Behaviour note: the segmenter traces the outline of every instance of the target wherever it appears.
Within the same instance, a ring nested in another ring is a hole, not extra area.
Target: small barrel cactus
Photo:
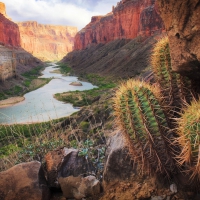
[[[189,103],[191,99],[192,95],[191,94],[191,81],[188,77],[182,76],[172,71],[171,60],[170,52],[169,43],[168,37],[165,37],[158,41],[153,50],[152,56],[151,57],[151,61],[152,69],[154,73],[156,82],[159,84],[160,88],[165,99],[167,105],[171,106],[175,106],[177,108],[181,108],[182,106],[182,100],[183,100]]]
[[[176,140],[179,145],[180,145],[182,150],[180,154],[176,156],[177,162],[180,166],[184,166],[185,167],[187,172],[190,171],[191,176],[191,180],[196,178],[200,181],[200,102],[195,100],[193,100],[190,105],[183,109],[180,118],[177,119],[177,133],[179,137]]]
[[[129,80],[125,83],[124,83],[119,87],[113,100],[114,102],[114,114],[116,119],[116,123],[118,127],[121,131],[124,136],[129,147],[130,152],[134,160],[136,159],[138,163],[146,167],[144,168],[160,174],[169,175],[173,171],[174,167],[172,158],[170,154],[170,136],[168,127],[168,123],[165,116],[163,109],[160,105],[160,95],[158,89],[155,88],[146,83],[134,80]]]

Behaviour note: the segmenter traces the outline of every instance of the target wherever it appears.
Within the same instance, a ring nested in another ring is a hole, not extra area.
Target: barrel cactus
[[[182,76],[172,71],[171,58],[170,53],[169,42],[168,37],[165,37],[158,41],[153,50],[152,56],[151,57],[151,61],[152,69],[154,73],[156,82],[159,84],[160,88],[165,99],[167,105],[174,106],[180,108],[181,108],[182,104],[182,100],[187,101],[185,102],[190,102],[192,96],[191,93],[191,81],[188,77]]]
[[[174,166],[172,158],[170,154],[170,147],[171,143],[170,140],[171,136],[169,132],[168,123],[163,108],[160,104],[160,95],[158,89],[155,88],[146,83],[134,80],[128,80],[119,87],[113,100],[114,102],[114,113],[116,121],[117,126],[121,131],[129,147],[130,152],[134,160],[136,159],[139,164],[147,169],[152,172],[153,171],[159,174],[163,174],[169,176],[172,171],[174,170]]]
[[[177,123],[177,131],[178,137],[176,141],[181,147],[181,154],[176,156],[177,162],[180,166],[184,166],[184,169],[185,167],[187,173],[190,172],[191,178],[191,179],[195,179],[196,177],[199,181],[200,179],[200,101],[193,100],[190,105],[183,109],[180,118],[176,119]]]

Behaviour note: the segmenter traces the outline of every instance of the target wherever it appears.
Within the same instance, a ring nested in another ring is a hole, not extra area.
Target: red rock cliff
[[[20,35],[18,25],[13,22],[9,20],[6,14],[5,6],[4,4],[0,2],[0,35],[0,42],[1,44],[13,46],[18,47],[20,46]]]
[[[77,32],[77,28],[75,27],[64,26],[44,25],[36,23],[38,22],[31,21],[27,21],[29,22],[24,22],[18,23],[19,29],[20,29],[21,41],[21,45],[24,49],[38,58],[45,61],[47,60],[51,61],[56,60],[60,60],[69,52],[73,50],[74,44],[74,38]]]
[[[163,23],[157,11],[157,7],[155,4],[155,0],[123,0],[118,3],[116,7],[113,6],[113,11],[105,16],[98,16],[92,17],[91,22],[76,35],[75,40],[75,50],[79,50],[84,49],[90,44],[107,43],[116,39],[132,39],[140,35],[144,36],[148,36],[152,35],[155,31],[161,31],[163,28]]]

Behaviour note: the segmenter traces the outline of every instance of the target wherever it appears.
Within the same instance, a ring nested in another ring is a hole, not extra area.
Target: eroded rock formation
[[[174,71],[178,72],[191,77],[194,79],[200,79],[200,22],[199,18],[200,12],[200,4],[199,0],[158,0],[159,8],[160,8],[161,16],[164,22],[167,33],[168,32],[170,44],[170,48],[172,60],[172,66]]]
[[[20,30],[21,40],[21,47],[38,58],[45,61],[49,61],[60,60],[69,52],[73,50],[75,33],[76,35],[77,31],[77,27],[62,26],[46,25],[38,24],[37,22],[33,21],[26,21],[28,22],[24,22],[18,23],[18,25]]]
[[[2,14],[7,18],[11,20],[11,18],[7,16],[6,11],[6,7],[4,3],[0,2],[0,13]]]
[[[2,44],[18,47],[20,46],[20,35],[18,25],[8,19],[4,16],[5,12],[1,9],[0,10],[0,42]],[[0,5],[1,7],[1,3]]]
[[[163,28],[163,24],[161,19],[157,11],[157,7],[155,4],[155,0],[123,0],[118,3],[116,7],[113,7],[113,11],[105,16],[98,16],[92,17],[91,22],[76,35],[75,40],[75,50],[80,50],[85,49],[88,45],[93,44],[97,44],[102,43],[104,44],[117,39],[132,39],[140,35],[143,36],[150,36],[157,32],[161,32]]]
[[[38,59],[34,57],[29,53],[22,49],[20,45],[20,34],[18,25],[11,21],[9,17],[6,15],[5,4],[0,2],[0,31],[1,29],[0,36],[0,81],[4,81],[8,79],[16,76],[16,74],[22,72],[30,70],[32,67],[36,66],[42,62],[38,60]]]

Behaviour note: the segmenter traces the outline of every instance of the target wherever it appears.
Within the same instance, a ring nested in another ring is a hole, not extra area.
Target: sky
[[[7,5],[6,6],[7,15],[12,18],[12,20],[16,22],[27,21],[36,21],[39,23],[44,24],[65,25],[72,26],[76,26],[80,30],[91,21],[91,17],[97,15],[104,15],[111,11],[112,11],[112,6],[117,4],[118,0],[0,0]]]

